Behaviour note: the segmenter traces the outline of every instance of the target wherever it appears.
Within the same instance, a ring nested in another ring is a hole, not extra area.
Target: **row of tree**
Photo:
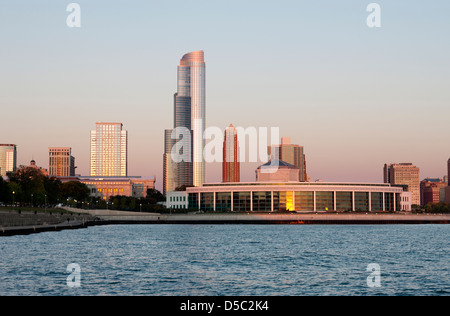
[[[77,181],[63,183],[56,178],[45,176],[40,170],[35,168],[22,166],[15,172],[8,173],[9,182],[0,177],[0,201],[6,204],[14,204],[22,206],[28,205],[37,206],[46,204],[49,205],[54,205],[65,202],[68,199],[80,200],[81,201],[89,199],[90,190],[87,186]]]
[[[57,178],[46,176],[37,168],[21,166],[16,172],[8,173],[9,182],[0,177],[0,202],[6,205],[29,206],[40,206],[47,205],[68,204],[72,206],[86,208],[115,209],[139,211],[152,211],[163,208],[156,204],[166,198],[158,191],[153,189],[149,190],[146,198],[139,198],[120,196],[112,197],[107,201],[97,197],[90,197],[90,189],[84,184],[78,181],[72,181],[63,183]]]

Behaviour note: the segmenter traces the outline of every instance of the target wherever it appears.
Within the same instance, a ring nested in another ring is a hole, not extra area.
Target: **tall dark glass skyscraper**
[[[203,152],[204,144],[203,135],[205,128],[205,74],[204,51],[198,51],[184,55],[178,67],[178,77],[177,92],[174,96],[174,129],[166,130],[165,135],[164,168],[164,194],[184,185],[189,186],[201,186],[205,181],[205,165],[203,159]],[[173,154],[187,158],[180,161],[174,160]],[[183,130],[188,133],[189,137],[181,136],[179,132]],[[178,148],[183,148],[179,153]]]

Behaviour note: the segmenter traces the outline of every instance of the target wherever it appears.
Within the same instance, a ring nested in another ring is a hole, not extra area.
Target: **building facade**
[[[411,211],[411,194],[404,191],[404,187],[387,184],[341,183],[307,183],[303,182],[277,183],[253,182],[249,183],[229,183],[205,184],[201,187],[187,188],[189,207],[203,211],[234,212],[262,212],[295,211],[315,212],[320,211],[361,211],[365,212],[386,211]]]
[[[178,97],[190,97],[191,113],[192,145],[192,153],[193,163],[192,167],[193,181],[193,186],[201,186],[205,181],[206,176],[205,163],[203,157],[203,150],[205,146],[205,141],[203,137],[206,125],[206,65],[204,59],[204,51],[196,51],[184,55],[182,58],[178,67],[178,89],[177,91]]]
[[[5,177],[8,172],[12,172],[16,171],[17,167],[17,146],[13,144],[0,144],[0,176]]]
[[[155,189],[155,179],[147,179],[139,177],[57,177],[62,181],[60,182],[78,181],[86,185],[90,190],[90,197],[100,198],[104,200],[109,200],[110,197],[115,196],[123,196],[141,198],[146,198],[148,189]]]
[[[173,191],[168,193],[166,196],[166,202],[165,206],[170,209],[188,209],[189,206],[188,201],[188,196],[187,192],[183,191]]]
[[[444,193],[444,199],[443,199],[445,203],[450,203],[450,181],[449,183],[448,179],[450,179],[450,158],[447,163],[448,171],[447,180],[447,187],[443,189]]]
[[[90,174],[91,176],[110,177],[126,177],[128,169],[127,157],[128,135],[126,130],[123,130],[123,123],[107,123],[97,122],[95,130],[91,131],[91,155]]]
[[[172,191],[181,186],[201,185],[205,180],[205,164],[203,158],[203,154],[204,142],[203,135],[205,128],[205,107],[206,103],[205,98],[205,73],[204,51],[196,51],[183,56],[178,67],[177,76],[177,91],[174,96],[174,129],[165,130],[163,162],[163,188],[164,194]]]
[[[280,160],[272,160],[267,163],[261,166],[256,169],[256,182],[299,182],[299,175],[298,168],[290,164]]]
[[[75,176],[75,159],[72,155],[72,149],[69,147],[49,147],[49,167],[48,171],[50,176],[61,177],[66,177]]]
[[[420,184],[421,201],[421,205],[424,206],[431,203],[432,204],[439,203],[445,199],[440,196],[446,192],[441,190],[444,189],[444,191],[448,184],[441,179],[435,178],[428,178],[421,181]]]
[[[290,164],[298,168],[300,182],[305,182],[309,181],[306,169],[306,157],[304,153],[304,147],[296,144],[291,144],[291,140],[287,137],[282,137],[280,145],[276,145],[268,146],[268,154],[270,160],[274,160],[278,159]]]
[[[240,152],[237,131],[231,123],[230,126],[225,129],[223,148],[222,176],[222,182],[240,182],[240,162],[239,158]]]
[[[420,169],[411,163],[402,163],[398,164],[385,164],[383,172],[384,174],[384,182],[389,183],[393,185],[408,185],[408,191],[411,192],[412,205],[421,205],[420,192]]]

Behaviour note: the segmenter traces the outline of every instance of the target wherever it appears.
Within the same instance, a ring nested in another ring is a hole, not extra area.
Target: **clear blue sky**
[[[385,162],[412,162],[421,168],[421,177],[442,177],[446,172],[446,162],[450,155],[450,39],[450,1],[377,1],[381,6],[382,28],[368,29],[366,7],[371,1],[352,0],[302,1],[74,1],[81,5],[81,28],[68,28],[66,7],[71,1],[52,0],[8,1],[0,0],[0,143],[17,143],[19,152],[19,164],[27,164],[33,157],[42,167],[48,167],[47,148],[51,146],[72,146],[80,174],[89,174],[89,133],[97,121],[120,121],[129,132],[129,175],[157,176],[159,189],[162,185],[163,130],[172,127],[173,95],[176,91],[176,68],[183,53],[204,49],[207,66],[207,125],[224,128],[232,122],[235,126],[280,127],[282,136],[290,136],[293,142],[305,146],[308,171],[312,180],[382,182],[382,167]],[[214,164],[208,167],[207,181],[220,181],[220,167]],[[254,164],[242,167],[242,180],[254,180]]]

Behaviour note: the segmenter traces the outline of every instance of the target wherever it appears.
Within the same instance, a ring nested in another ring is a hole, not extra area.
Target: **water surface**
[[[92,227],[85,229],[0,238],[0,295],[195,295],[229,295],[233,296],[252,295],[285,296],[310,295],[450,295],[449,254],[450,227],[446,225],[344,225],[291,226],[284,225],[118,225]],[[65,270],[70,263],[78,263],[81,269],[80,279],[81,288],[70,288],[67,284],[67,277],[71,274]],[[369,274],[366,270],[371,262],[380,265],[380,287],[369,287],[367,281]]]

